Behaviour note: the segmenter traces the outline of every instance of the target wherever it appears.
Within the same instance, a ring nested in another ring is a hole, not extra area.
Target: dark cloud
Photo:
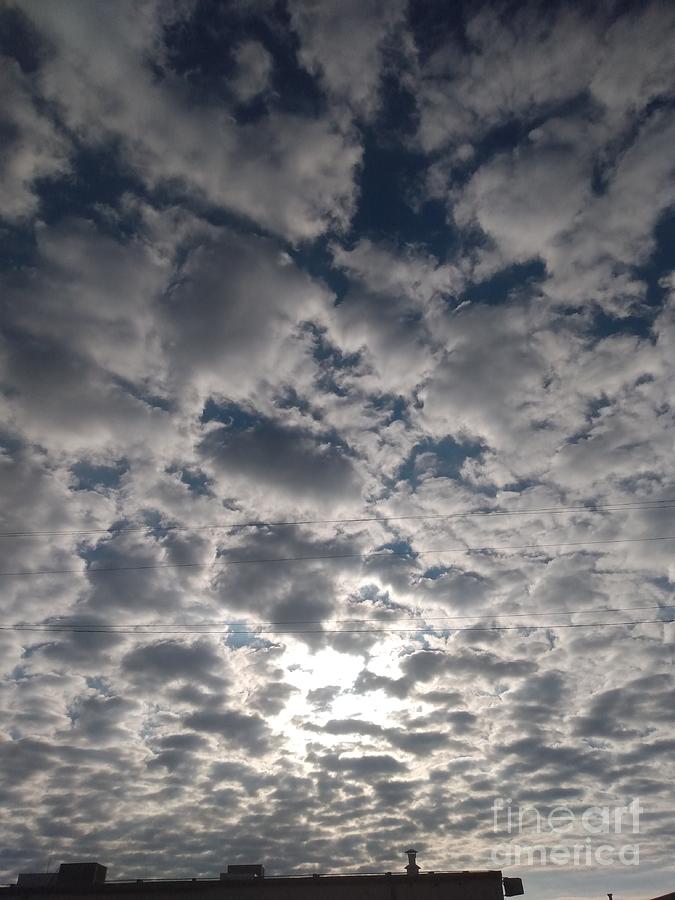
[[[371,691],[381,690],[390,695],[402,699],[407,696],[411,686],[408,680],[404,678],[397,678],[395,679],[385,676],[378,675],[367,670],[363,670],[359,675],[353,685],[353,690],[357,693],[363,693]]]
[[[426,650],[418,651],[404,657],[401,664],[403,675],[395,679],[375,674],[367,670],[361,671],[352,689],[358,693],[377,690],[382,690],[389,695],[404,698],[419,685],[424,685],[436,679],[446,678],[453,675],[492,678],[517,678],[532,672],[536,669],[536,665],[528,660],[522,659],[503,659],[491,652],[475,649],[457,651],[453,653]],[[443,692],[437,697],[430,691],[431,697],[436,701],[444,699]]]
[[[270,732],[263,718],[255,714],[242,713],[236,710],[194,712],[184,717],[184,724],[200,732],[216,735],[235,747],[239,747],[254,756],[261,756],[270,749]]]
[[[68,711],[73,724],[73,729],[86,740],[94,744],[118,741],[124,741],[128,734],[127,730],[129,721],[138,710],[138,703],[120,696],[79,695]]]
[[[272,716],[278,714],[285,706],[290,697],[294,694],[298,692],[298,688],[292,686],[281,682],[271,682],[257,689],[249,700],[249,704],[265,716]],[[279,671],[279,677],[283,677],[284,673]]]
[[[211,643],[203,640],[189,644],[175,640],[166,640],[149,645],[142,645],[127,653],[121,661],[122,670],[141,685],[145,686],[160,685],[179,680],[201,683],[209,688],[223,690],[227,685],[227,680],[222,674],[223,658]]]
[[[334,700],[340,693],[340,688],[332,685],[327,686],[311,690],[307,692],[307,701],[315,707],[319,711],[324,711],[328,709]]]
[[[338,772],[363,779],[368,779],[377,775],[405,773],[407,766],[394,757],[388,754],[366,754],[356,757],[338,756],[334,754],[325,754],[317,760],[329,771]]]
[[[349,494],[354,490],[356,478],[352,463],[342,448],[332,445],[330,441],[320,435],[315,436],[300,429],[289,428],[280,423],[264,422],[257,427],[233,433],[227,427],[210,431],[200,447],[200,452],[218,469],[222,476],[235,473],[277,486],[293,495],[326,496]]]
[[[642,737],[656,728],[672,726],[675,714],[675,682],[669,673],[639,677],[621,687],[603,691],[593,696],[587,711],[577,719],[575,730],[582,737],[611,737],[619,740]]]
[[[194,754],[202,750],[208,750],[208,742],[198,734],[192,733],[177,733],[163,736],[156,742],[155,755],[147,763],[149,769],[164,767],[170,772],[189,769],[193,771],[196,768]]]

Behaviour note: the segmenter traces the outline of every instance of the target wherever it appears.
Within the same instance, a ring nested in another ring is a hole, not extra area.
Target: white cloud
[[[631,269],[646,262],[654,246],[654,227],[675,201],[668,149],[675,136],[670,116],[658,112],[646,119],[628,147],[618,156],[606,175],[606,187],[599,193],[593,190],[592,131],[577,121],[552,120],[530,133],[529,140],[511,152],[501,154],[478,169],[466,185],[451,193],[453,214],[457,225],[466,228],[477,225],[491,239],[492,246],[478,253],[470,274],[479,281],[510,265],[539,258],[545,264],[548,277],[542,291],[556,301],[573,305],[596,301],[614,315],[626,315],[644,300],[645,286]]]
[[[525,4],[512,16],[504,5],[482,9],[468,16],[466,31],[469,47],[465,52],[456,41],[448,41],[421,64],[416,92],[420,113],[419,139],[427,152],[449,145],[482,137],[490,128],[516,118],[528,121],[586,93],[599,105],[600,120],[605,117],[608,130],[624,127],[627,115],[639,113],[655,97],[673,92],[673,77],[666,47],[675,30],[675,20],[669,7],[653,1],[613,20],[600,7],[588,16],[571,7],[561,7],[547,16],[534,4]]]
[[[0,192],[2,196],[2,217],[10,220],[25,219],[36,212],[38,203],[34,190],[35,180],[61,175],[69,171],[69,142],[56,128],[49,118],[39,113],[34,103],[34,89],[29,77],[22,73],[17,63],[0,56],[0,88],[3,98],[3,108],[0,121],[3,131],[3,149],[0,161]]]
[[[247,102],[258,96],[268,88],[273,67],[272,57],[262,44],[256,41],[246,41],[239,45],[235,51],[236,73],[231,86],[240,102]]]
[[[420,111],[419,141],[425,150],[448,150],[430,164],[427,177],[430,194],[447,200],[449,212],[460,227],[480,226],[493,245],[479,253],[470,273],[478,281],[511,264],[538,257],[545,262],[550,276],[545,291],[558,302],[580,304],[593,300],[615,315],[624,315],[643,300],[645,288],[630,269],[645,262],[653,245],[653,229],[661,214],[673,204],[672,167],[666,147],[673,142],[672,118],[666,108],[675,88],[663,37],[675,34],[675,19],[664,5],[652,2],[623,16],[607,18],[603,11],[582,18],[578,10],[563,9],[546,18],[532,5],[524,7],[512,18],[482,10],[469,19],[466,32],[473,44],[466,54],[453,45],[444,46],[421,66],[416,94]],[[490,148],[490,130],[510,122],[530,131],[513,150]],[[467,141],[474,141],[478,155],[467,155]]]
[[[420,109],[419,138],[426,152],[436,150],[446,145],[480,136],[492,126],[500,124],[511,118],[535,113],[544,106],[564,102],[584,90],[593,73],[599,35],[596,23],[583,18],[578,11],[567,7],[550,16],[541,16],[535,5],[525,5],[513,16],[487,7],[469,16],[466,31],[471,50],[464,52],[454,41],[441,46],[421,67],[417,98]]]
[[[327,91],[336,100],[348,103],[357,114],[369,119],[375,112],[379,104],[380,79],[385,62],[386,44],[396,28],[402,24],[404,13],[404,3],[379,0],[339,2],[330,0],[319,3],[306,0],[293,0],[290,6],[292,24],[300,38],[299,60],[308,70],[320,76]]]
[[[55,50],[40,72],[42,93],[59,108],[66,123],[88,144],[121,138],[127,162],[151,188],[175,180],[186,192],[195,192],[202,202],[223,206],[293,240],[315,237],[330,226],[345,227],[355,200],[354,174],[361,157],[361,149],[349,131],[329,119],[313,119],[273,112],[254,124],[236,125],[226,104],[197,102],[185,83],[165,68],[161,78],[154,77],[148,65],[149,58],[162,65],[160,41],[163,9],[151,4],[139,4],[137,16],[119,15],[106,3],[84,3],[79,5],[35,4],[30,7],[32,19]]]
[[[545,261],[554,254],[557,240],[563,239],[566,232],[574,228],[575,218],[587,203],[590,192],[589,174],[584,162],[570,152],[571,148],[532,150],[526,147],[500,157],[477,170],[453,208],[455,219],[460,226],[469,226],[475,221],[495,242],[499,251],[502,265],[527,261],[543,254]]]

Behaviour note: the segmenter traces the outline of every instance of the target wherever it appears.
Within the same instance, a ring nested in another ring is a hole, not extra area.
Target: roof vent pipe
[[[408,865],[405,866],[406,873],[410,876],[414,876],[418,874],[421,868],[416,864],[416,859],[417,851],[414,849],[410,849],[406,851],[408,858]]]

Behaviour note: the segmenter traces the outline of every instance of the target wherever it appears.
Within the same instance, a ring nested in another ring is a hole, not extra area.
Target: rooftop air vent
[[[227,872],[220,875],[221,880],[232,879],[239,879],[264,878],[264,866],[261,864],[253,864],[245,865],[241,865],[228,865]]]
[[[504,895],[508,897],[516,896],[524,894],[522,879],[517,877],[503,877]]]
[[[56,884],[60,887],[65,886],[72,887],[87,887],[105,883],[108,868],[95,862],[77,862],[75,863],[61,863],[56,879]]]

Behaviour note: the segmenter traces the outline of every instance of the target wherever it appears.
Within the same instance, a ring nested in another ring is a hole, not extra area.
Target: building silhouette
[[[504,878],[498,870],[466,871],[437,871],[423,872],[416,863],[416,850],[409,850],[405,871],[368,874],[319,874],[265,877],[264,865],[231,865],[216,879],[141,879],[122,881],[107,881],[107,868],[95,862],[62,863],[57,873],[21,873],[15,884],[0,888],[0,900],[60,900],[73,900],[73,896],[80,900],[315,900],[319,897],[323,900],[499,900],[524,893],[521,878]]]

